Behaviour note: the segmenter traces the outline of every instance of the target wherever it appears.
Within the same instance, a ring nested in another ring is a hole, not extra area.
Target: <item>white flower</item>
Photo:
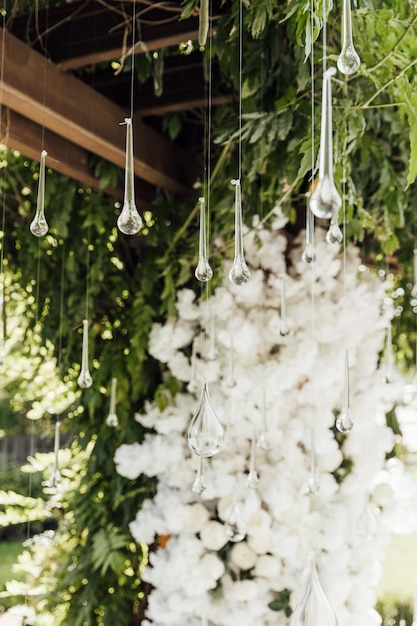
[[[215,551],[219,550],[227,543],[228,539],[225,525],[222,524],[214,520],[213,520],[206,523],[201,529],[200,533],[200,537],[202,544],[206,549]]]
[[[246,542],[240,542],[235,544],[232,548],[230,552],[230,559],[236,566],[242,570],[247,570],[252,569],[255,565],[257,561],[258,555],[248,546]]]
[[[114,462],[115,462],[117,471],[120,475],[130,479],[134,479],[138,477],[141,472],[139,458],[141,446],[137,443],[131,444],[123,444],[118,448],[116,450],[114,456]]]

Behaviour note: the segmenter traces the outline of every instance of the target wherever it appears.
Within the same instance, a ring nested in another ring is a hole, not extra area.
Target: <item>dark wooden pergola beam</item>
[[[28,119],[9,109],[3,108],[0,123],[1,142],[11,149],[16,150],[25,156],[35,161],[39,161],[41,146],[48,152],[46,159],[46,165],[52,169],[88,187],[100,189],[100,180],[92,174],[90,164],[90,154],[78,146],[62,137],[45,129]],[[155,193],[155,189],[143,181],[139,181],[136,187],[137,201],[142,210],[152,210],[152,203]],[[122,175],[120,181],[116,187],[107,187],[101,190],[119,200],[123,199],[124,189]]]
[[[123,168],[125,163],[125,129],[120,125],[127,115],[126,111],[119,107],[73,76],[64,73],[38,53],[9,33],[0,31],[4,44],[0,53],[4,55],[4,69],[1,93],[2,104],[28,119],[90,152],[99,156]],[[192,156],[146,125],[137,118],[134,123],[135,159],[135,174],[155,186],[180,195],[188,193],[199,172],[199,168]]]
[[[13,18],[10,29],[16,36],[27,41],[32,46],[47,50],[50,57],[62,70],[73,70],[96,64],[120,59],[132,46],[132,5],[128,4],[123,7],[121,3],[107,0],[105,5],[97,0],[78,0],[63,7],[34,12],[30,18],[26,17]],[[197,14],[180,21],[182,6],[180,1],[165,2],[165,8],[161,8],[161,2],[151,6],[138,0],[136,4],[137,25],[135,39],[136,53],[157,50],[180,44],[189,40],[196,41],[198,37],[199,18]],[[216,11],[220,8],[220,2],[216,0],[213,4]],[[146,46],[141,46],[139,42],[143,42]],[[43,40],[39,42],[39,34]]]

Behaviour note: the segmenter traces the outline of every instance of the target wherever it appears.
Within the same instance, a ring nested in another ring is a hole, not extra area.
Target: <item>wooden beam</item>
[[[84,185],[96,189],[100,189],[100,181],[91,173],[89,153],[78,146],[55,134],[11,110],[3,108],[0,124],[1,141],[11,149],[16,150],[32,160],[39,161],[42,145],[48,153],[46,160],[47,166],[56,171],[67,176]],[[136,202],[144,210],[152,210],[152,202],[155,197],[155,190],[143,181],[138,181],[136,188]],[[120,181],[117,187],[107,187],[101,190],[119,200],[123,199],[124,191],[122,176],[120,176]]]
[[[0,94],[4,105],[88,151],[98,155],[122,168],[125,163],[125,129],[120,125],[128,113],[73,76],[64,73],[38,53],[9,33],[0,30],[4,42],[0,54],[4,68],[2,88]],[[181,195],[188,193],[198,174],[200,169],[191,155],[176,146],[166,138],[145,125],[141,120],[134,120],[135,162],[135,174],[153,185]]]
[[[132,6],[123,7],[121,1],[108,0],[104,3],[97,0],[78,0],[66,6],[37,12],[33,11],[31,15],[14,18],[10,26],[10,31],[17,36],[29,42],[32,47],[38,46],[39,51],[46,48],[49,56],[61,69],[72,70],[107,61],[118,60],[132,45],[131,23],[132,19]],[[197,41],[199,21],[197,13],[183,20],[179,20],[183,9],[181,1],[168,1],[163,3],[144,3],[138,0],[136,8],[137,19],[136,42],[143,41],[146,45],[146,50],[152,51],[180,44],[189,40]],[[213,10],[217,12],[221,5],[220,0],[215,0]],[[136,53],[144,52],[145,48],[137,45]]]

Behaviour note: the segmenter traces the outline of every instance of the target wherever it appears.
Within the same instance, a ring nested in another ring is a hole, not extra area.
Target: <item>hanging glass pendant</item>
[[[204,457],[210,457],[219,452],[223,444],[224,436],[224,430],[211,404],[208,391],[208,383],[204,380],[199,406],[190,423],[187,434],[187,441],[190,448],[196,455]]]
[[[84,389],[91,387],[93,381],[90,373],[88,363],[89,359],[88,354],[88,321],[86,318],[83,322],[83,336],[82,349],[81,368],[80,373],[78,377],[77,382],[80,387]]]
[[[302,261],[308,264],[315,262],[316,258],[315,248],[314,243],[314,215],[307,204],[306,211],[306,241],[305,248],[302,254]]]
[[[199,21],[198,41],[200,46],[205,46],[207,41],[209,20],[209,0],[200,0]]]
[[[367,541],[371,541],[375,538],[377,531],[378,526],[376,516],[371,506],[368,502],[358,520],[357,527],[357,532],[359,536],[364,538]]]
[[[269,450],[271,446],[269,434],[268,430],[267,415],[267,410],[266,399],[265,388],[262,388],[262,430],[260,435],[258,438],[257,443],[258,447],[264,450]]]
[[[351,75],[357,72],[360,66],[360,59],[354,47],[353,42],[352,27],[351,4],[350,0],[343,0],[342,17],[342,49],[337,61],[337,66],[340,72],[346,75]]]
[[[325,595],[320,583],[316,566],[314,554],[310,554],[307,567],[304,573],[305,581],[305,586],[303,595],[301,600],[295,608],[290,621],[290,626],[338,626],[338,622],[335,614],[330,604]]]
[[[310,464],[310,476],[306,486],[306,495],[314,495],[318,493],[320,489],[320,485],[319,478],[316,465],[316,454],[315,431],[314,420],[311,425]]]
[[[133,133],[132,118],[125,118],[126,130],[126,151],[125,174],[125,179],[124,202],[122,210],[117,220],[117,225],[120,231],[127,235],[132,235],[137,233],[142,227],[143,223],[142,219],[137,210],[135,202],[134,181],[134,168],[133,145]]]
[[[259,478],[258,474],[256,470],[256,435],[254,432],[251,442],[251,449],[249,469],[248,475],[246,481],[247,486],[252,489],[257,490],[259,485]]]
[[[41,154],[38,185],[37,206],[34,218],[30,225],[30,229],[33,235],[40,237],[44,236],[48,231],[48,225],[46,220],[44,211],[45,193],[45,162],[47,154],[46,150],[42,150]]]
[[[232,180],[232,184],[235,185],[235,253],[233,265],[229,273],[229,278],[232,283],[239,286],[244,284],[250,279],[250,272],[247,266],[244,258],[243,243],[243,220],[242,213],[241,190],[240,179]]]
[[[342,409],[339,415],[336,420],[336,428],[342,433],[347,433],[351,431],[353,427],[353,422],[351,417],[350,404],[350,396],[349,373],[349,351],[350,350],[346,349],[345,354],[345,361],[344,400]]]
[[[58,490],[62,488],[62,477],[59,468],[59,460],[60,438],[60,422],[58,416],[55,424],[54,447],[54,464],[53,468],[52,473],[46,485],[50,488]]]
[[[110,427],[117,427],[119,423],[118,420],[115,409],[116,405],[116,396],[117,382],[117,378],[113,378],[111,385],[110,406],[108,415],[106,419],[106,425]]]
[[[214,274],[210,266],[207,255],[207,239],[206,216],[205,201],[204,197],[199,197],[200,209],[200,216],[199,239],[199,258],[197,266],[195,270],[195,277],[201,282],[208,282]]]
[[[334,184],[333,169],[333,151],[332,128],[332,102],[331,79],[335,72],[335,68],[329,68],[324,74],[323,81],[321,124],[320,147],[319,174],[316,186],[310,198],[310,208],[316,217],[320,218],[331,219],[340,209],[342,202],[341,198]]]
[[[238,504],[234,502],[228,518],[226,524],[226,533],[228,540],[234,543],[237,543],[243,540],[246,536],[246,526],[242,518]]]
[[[392,328],[390,322],[387,327],[386,343],[385,352],[385,372],[384,381],[387,385],[393,383],[394,378],[393,371],[393,363],[392,340]]]
[[[287,336],[290,332],[290,330],[287,319],[287,313],[286,290],[286,276],[283,274],[281,277],[281,304],[280,319],[280,323],[279,332],[281,336]]]
[[[199,456],[198,462],[199,460],[196,477],[192,486],[192,490],[194,494],[200,495],[204,492],[206,488],[206,484],[204,475],[203,470],[203,457]]]
[[[337,214],[334,214],[331,221],[328,231],[326,235],[326,241],[331,244],[341,244],[343,240],[343,234],[339,226]]]

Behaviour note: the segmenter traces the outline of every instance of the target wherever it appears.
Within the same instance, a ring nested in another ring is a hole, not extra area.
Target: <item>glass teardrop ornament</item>
[[[351,75],[357,72],[360,66],[361,61],[353,45],[352,27],[351,4],[350,0],[343,0],[342,15],[342,49],[337,61],[337,66],[340,72],[346,75]]]
[[[307,567],[304,573],[305,584],[303,596],[295,608],[290,621],[290,626],[338,626],[338,622],[335,614],[321,586],[315,562],[314,554],[310,554]]]
[[[333,67],[325,72],[323,79],[321,126],[320,145],[319,174],[316,186],[310,197],[310,209],[316,217],[326,219],[331,219],[340,209],[342,201],[334,183],[333,172],[333,150],[332,127],[332,105],[331,78],[335,71]]]
[[[331,244],[341,244],[343,240],[343,234],[336,220],[332,219],[330,226],[326,235],[326,241]]]
[[[252,489],[257,490],[259,485],[259,477],[256,468],[256,436],[254,432],[251,442],[251,453],[250,458],[249,471],[246,480],[246,486]]]
[[[192,492],[198,495],[200,495],[204,492],[206,488],[206,484],[204,475],[203,470],[203,458],[204,457],[200,456],[197,471],[196,477],[193,483],[192,488]]]
[[[316,260],[316,256],[314,242],[314,215],[307,204],[306,211],[306,241],[305,248],[303,252],[301,257],[303,262],[308,264],[312,263]]]
[[[60,422],[58,417],[55,424],[54,443],[54,463],[52,473],[49,479],[46,484],[47,487],[54,489],[58,491],[62,489],[62,478],[61,473],[59,467],[59,460],[60,438]]]
[[[378,524],[377,519],[373,510],[369,502],[365,507],[361,515],[358,520],[357,527],[357,532],[359,536],[364,538],[367,541],[371,541],[375,538],[377,531]]]
[[[117,378],[113,378],[111,385],[110,406],[108,415],[106,419],[106,425],[110,427],[117,427],[119,423],[115,408],[116,406],[116,396],[117,382]]]
[[[210,266],[207,255],[207,239],[206,216],[205,201],[204,197],[199,197],[200,209],[200,216],[199,239],[199,258],[197,266],[195,270],[195,278],[201,282],[207,282],[212,278],[213,274],[212,268]]]
[[[349,349],[346,349],[345,352],[344,393],[344,398],[342,410],[336,420],[336,427],[338,431],[345,434],[351,431],[354,425],[351,417],[350,406],[350,387],[349,364]]]
[[[30,229],[33,235],[40,237],[44,236],[48,231],[48,224],[46,220],[44,211],[45,191],[45,162],[47,154],[46,150],[42,150],[41,154],[38,185],[37,206],[34,218],[30,225]]]
[[[84,389],[91,387],[93,382],[92,377],[89,370],[88,363],[88,320],[84,319],[83,322],[83,336],[82,349],[81,368],[80,373],[78,377],[77,382],[80,387]]]
[[[235,502],[233,505],[228,518],[226,522],[226,533],[228,540],[234,543],[237,543],[243,540],[246,536],[246,526],[243,520],[237,503]]]
[[[229,273],[229,278],[232,283],[239,286],[244,284],[250,279],[250,272],[247,266],[244,258],[243,241],[243,222],[242,213],[241,190],[240,179],[232,180],[232,184],[235,185],[235,252],[234,261]]]
[[[207,381],[204,381],[201,394],[199,406],[190,423],[187,434],[187,441],[190,448],[196,455],[204,457],[210,457],[219,452],[223,444],[224,436],[224,429],[213,408],[209,397]]]
[[[307,244],[303,252],[301,257],[303,262],[308,264],[313,263],[316,261],[316,253],[313,245],[311,244]]]
[[[125,179],[124,202],[122,210],[117,220],[117,225],[120,231],[127,235],[132,235],[137,233],[142,227],[143,223],[142,219],[137,210],[135,202],[134,181],[133,135],[132,118],[125,118],[126,130],[126,151],[125,174]]]

